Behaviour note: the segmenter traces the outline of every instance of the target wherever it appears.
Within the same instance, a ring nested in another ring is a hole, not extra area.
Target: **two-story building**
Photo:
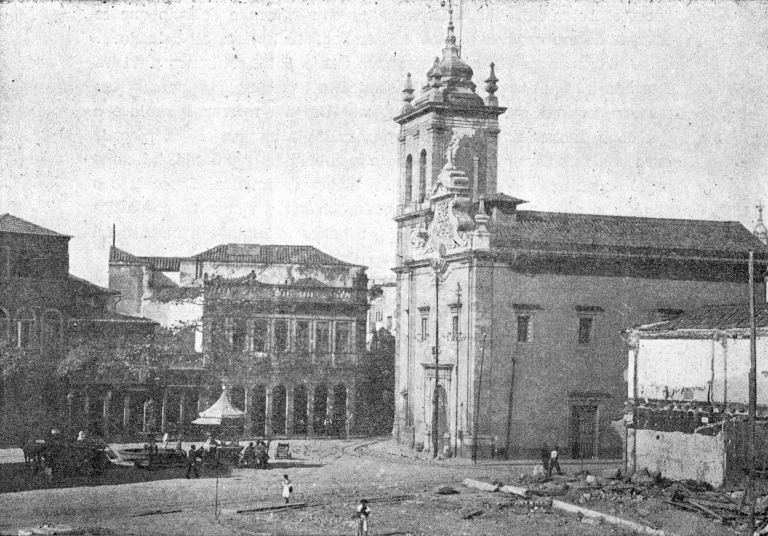
[[[142,318],[134,318],[116,314],[113,308],[119,294],[69,274],[69,236],[46,229],[9,214],[0,216],[0,349],[3,356],[3,368],[1,400],[4,435],[17,441],[20,435],[39,433],[52,426],[85,429],[100,433],[109,432],[101,417],[103,408],[95,408],[96,396],[104,397],[111,388],[105,385],[82,385],[76,376],[66,377],[59,373],[58,367],[72,348],[85,340],[101,346],[104,359],[109,359],[121,342],[144,341],[152,337],[155,323]]]
[[[129,298],[118,304],[118,310],[130,315],[143,315],[158,321],[166,330],[183,337],[178,356],[170,356],[178,373],[175,383],[167,385],[166,405],[169,422],[183,428],[219,393],[222,385],[226,385],[231,402],[246,412],[245,433],[259,435],[285,435],[341,432],[354,414],[359,357],[365,350],[365,328],[367,305],[367,280],[364,267],[343,262],[310,246],[286,246],[247,244],[225,244],[190,257],[138,257],[113,247],[110,256],[110,286]]]

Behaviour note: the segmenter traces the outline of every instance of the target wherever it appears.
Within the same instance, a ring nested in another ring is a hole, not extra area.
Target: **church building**
[[[436,60],[418,97],[409,76],[403,95],[404,106],[395,120],[400,126],[396,272],[397,280],[395,327],[397,333],[394,437],[401,443],[424,450],[462,456],[487,457],[537,457],[543,444],[558,445],[563,453],[576,457],[619,456],[622,446],[624,430],[610,423],[621,421],[626,395],[627,343],[621,335],[628,327],[657,321],[709,304],[747,302],[749,250],[754,250],[758,274],[766,272],[768,249],[738,222],[643,218],[520,210],[525,201],[497,191],[497,143],[504,109],[499,103],[493,63],[485,82],[486,98],[477,94],[471,67],[461,59],[451,21],[441,59]],[[761,281],[758,296],[766,295]]]

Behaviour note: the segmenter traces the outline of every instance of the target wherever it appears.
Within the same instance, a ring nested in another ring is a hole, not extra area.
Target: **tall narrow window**
[[[531,315],[517,315],[517,341],[520,343],[527,343],[532,341],[531,324]]]
[[[258,318],[253,321],[252,328],[252,338],[253,344],[252,349],[256,352],[267,352],[268,328],[268,324],[266,319]]]
[[[62,342],[62,325],[61,314],[57,311],[46,311],[43,316],[42,321],[42,330],[43,340],[46,347],[54,347]]]
[[[422,317],[421,320],[421,340],[423,341],[427,341],[429,337],[428,330],[428,318],[426,317]]]
[[[17,346],[20,348],[31,348],[34,344],[34,335],[35,321],[33,313],[29,311],[20,311],[17,317],[16,330],[16,336]]]
[[[341,321],[336,323],[335,344],[335,353],[348,353],[350,344],[350,323]]]
[[[296,322],[296,340],[295,351],[299,353],[308,353],[310,348],[310,322],[305,320],[301,320]]]
[[[390,332],[393,328],[393,317],[391,316],[387,316],[387,325],[386,329]]]
[[[452,331],[451,336],[452,340],[457,341],[459,337],[459,319],[458,315],[453,315],[452,318]]]
[[[326,354],[330,353],[330,322],[326,321],[316,321],[316,334],[315,338],[316,342],[316,350],[317,354]]]
[[[578,336],[578,341],[579,345],[588,345],[593,343],[594,337],[594,319],[591,317],[579,317]]]
[[[0,278],[8,277],[10,269],[10,246],[0,246]]]
[[[9,337],[10,317],[9,313],[4,309],[0,308],[0,341],[7,339]]]
[[[285,319],[279,319],[275,321],[275,351],[284,353],[289,351],[289,322]]]
[[[426,150],[422,150],[420,155],[419,168],[419,203],[423,203],[425,201],[426,191],[426,184],[427,162],[427,155]]]
[[[248,350],[248,340],[245,320],[241,319],[234,319],[232,322],[232,350],[239,352],[243,352]]]
[[[413,164],[413,160],[411,155],[408,155],[406,159],[405,170],[405,183],[404,200],[404,204],[409,204],[412,200]]]

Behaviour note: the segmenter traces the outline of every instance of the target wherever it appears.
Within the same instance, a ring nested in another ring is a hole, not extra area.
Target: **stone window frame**
[[[30,349],[37,348],[38,339],[36,335],[38,323],[38,319],[34,310],[27,308],[22,308],[17,311],[14,322],[15,328],[15,347],[21,349]],[[30,323],[28,335],[28,344],[22,345],[22,335],[23,323]],[[31,316],[31,318],[24,318],[24,315],[28,312]]]
[[[430,306],[423,306],[418,308],[420,315],[420,324],[419,341],[424,342],[429,341],[429,320]]]
[[[62,312],[56,309],[46,309],[41,316],[41,332],[42,342],[45,344],[51,344],[55,343],[62,344],[64,340],[64,318]],[[50,341],[46,332],[46,328],[48,324],[49,315],[53,315],[55,318],[55,322],[57,325],[57,331],[58,335],[55,341]]]
[[[605,311],[601,306],[576,306],[577,327],[576,330],[576,343],[579,348],[591,348],[595,346],[597,342],[597,328],[599,315]],[[582,340],[582,327],[585,320],[589,320],[589,340],[585,341]]]
[[[407,206],[413,202],[413,158],[411,154],[408,154],[405,159],[404,196],[404,205]]]
[[[515,344],[526,345],[530,345],[534,343],[536,339],[536,317],[539,311],[543,310],[542,306],[535,304],[526,304],[516,303],[512,305],[515,316],[515,328],[514,330]],[[522,317],[527,318],[528,325],[527,326],[526,340],[520,340],[520,318]]]
[[[457,302],[449,304],[449,308],[451,312],[451,319],[450,340],[455,342],[459,340],[462,336],[461,329],[461,324],[460,320],[462,303]]]
[[[0,314],[3,314],[0,317],[0,340],[10,339],[10,329],[12,316],[9,310],[1,306],[0,307]]]
[[[339,319],[333,321],[332,340],[333,355],[342,354],[347,354],[354,353],[354,329],[355,331],[354,321],[350,319]],[[338,348],[338,329],[340,325],[346,325],[348,329],[345,348],[341,349]]]
[[[258,316],[250,319],[248,326],[249,340],[248,348],[250,352],[261,353],[267,353],[270,349],[270,317]],[[260,350],[256,348],[257,332],[257,324],[263,324],[265,329],[261,338],[263,342],[263,349]]]

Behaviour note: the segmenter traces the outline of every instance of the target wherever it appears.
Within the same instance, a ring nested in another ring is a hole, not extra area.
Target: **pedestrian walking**
[[[162,439],[163,445],[163,447],[166,451],[168,448],[169,440],[170,440],[168,432],[165,432]]]
[[[293,487],[291,482],[286,473],[283,477],[283,483],[282,481],[283,490],[282,495],[285,500],[285,504],[289,504],[290,497],[293,491]]]
[[[559,447],[556,445],[551,452],[549,462],[547,473],[550,477],[554,468],[555,470],[556,468],[558,476],[563,474],[559,465],[558,459],[559,457]]]
[[[187,455],[187,461],[186,478],[190,479],[191,472],[194,472],[195,478],[199,478],[199,475],[197,467],[197,452],[195,448],[195,445],[191,445]]]
[[[357,507],[357,536],[368,536],[368,518],[372,510],[367,506],[367,499],[361,499]]]

